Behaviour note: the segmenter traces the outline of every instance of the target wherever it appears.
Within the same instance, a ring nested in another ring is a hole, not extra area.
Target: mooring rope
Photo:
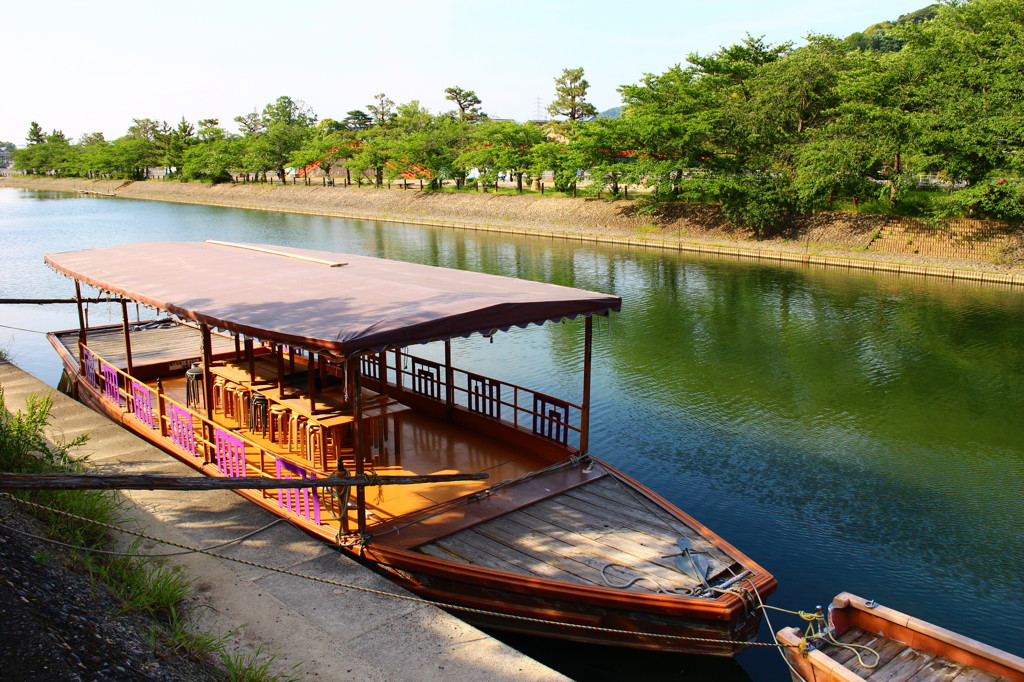
[[[0,324],[0,328],[1,327],[8,329],[21,331],[40,334],[48,334],[48,332],[44,331],[37,330],[24,328],[13,326]]]
[[[790,645],[762,642],[738,642],[726,639],[696,637],[681,635],[641,632],[596,626],[561,622],[539,618],[491,611],[453,604],[442,603],[410,595],[403,595],[367,587],[348,584],[326,578],[308,575],[247,560],[228,556],[205,549],[186,545],[77,515],[16,497],[4,491],[1,496],[21,504],[112,530],[181,549],[189,553],[197,553],[289,576],[362,592],[473,614],[576,629],[613,634],[710,643],[721,645],[757,646],[780,648],[796,648]],[[65,544],[42,536],[32,535],[43,541]],[[75,547],[82,551],[96,551],[87,547]],[[4,524],[0,524],[10,530],[15,530]]]

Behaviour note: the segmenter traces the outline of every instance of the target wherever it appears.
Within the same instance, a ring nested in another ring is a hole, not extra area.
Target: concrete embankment
[[[562,680],[566,678],[433,606],[326,584],[198,554],[186,554],[168,559],[195,579],[192,612],[199,615],[199,627],[229,637],[236,651],[274,656],[272,671],[287,678],[338,680]],[[87,455],[100,473],[150,473],[181,476],[195,472],[155,447],[9,363],[0,360],[0,381],[9,411],[24,410],[29,395],[52,393],[54,403],[48,432],[52,440],[69,440],[85,432],[90,438],[73,455]],[[125,495],[133,504],[125,511],[133,528],[154,537],[193,547],[207,547],[236,538],[268,525],[275,517],[228,491],[135,491]],[[386,580],[282,521],[242,542],[218,549],[218,553],[306,575],[390,593],[405,593]],[[144,540],[143,551],[166,552],[167,546]]]
[[[636,201],[504,194],[456,193],[314,185],[266,185],[179,183],[9,177],[0,179],[0,186],[30,189],[111,193],[119,197],[432,225],[462,229],[541,236],[586,242],[599,242],[837,268],[863,269],[889,273],[923,275],[1024,286],[1024,233],[1010,225],[976,220],[950,221],[936,226],[908,218],[834,212],[823,212],[796,218],[782,229],[783,237],[755,240],[746,231],[730,226],[716,206],[667,203],[648,208]]]

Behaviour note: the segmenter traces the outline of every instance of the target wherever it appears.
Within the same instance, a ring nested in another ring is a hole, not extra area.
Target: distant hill
[[[618,106],[598,113],[597,118],[621,118],[621,114],[624,106]]]
[[[913,12],[902,15],[894,21],[885,21],[871,25],[863,31],[854,33],[844,39],[844,43],[851,50],[857,50],[879,52],[892,52],[899,51],[903,46],[903,42],[898,40],[891,35],[891,29],[896,26],[913,23],[919,23],[933,19],[940,8],[940,4],[932,4]]]

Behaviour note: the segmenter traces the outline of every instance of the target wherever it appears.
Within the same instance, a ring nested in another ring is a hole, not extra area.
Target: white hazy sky
[[[456,85],[476,91],[491,116],[527,120],[553,98],[553,80],[565,68],[583,67],[591,87],[588,98],[600,111],[619,105],[618,86],[637,82],[644,73],[660,73],[692,52],[707,53],[742,40],[747,32],[772,42],[799,41],[810,32],[844,36],[927,5],[929,0],[740,0],[712,2],[705,0],[590,1],[584,2],[513,0],[270,1],[174,0],[170,2],[53,0],[38,4],[22,0],[8,4],[3,11],[3,65],[0,69],[0,138],[22,147],[30,121],[38,121],[44,130],[60,129],[71,138],[100,130],[111,140],[124,134],[133,117],[167,120],[219,118],[224,127],[235,131],[234,116],[257,110],[283,94],[307,103],[320,118],[343,118],[349,109],[363,109],[381,91],[397,102],[418,101],[433,112],[451,109],[443,89]]]

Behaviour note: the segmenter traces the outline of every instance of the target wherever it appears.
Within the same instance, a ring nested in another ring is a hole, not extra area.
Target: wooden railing
[[[180,452],[215,467],[222,476],[233,477],[319,478],[320,473],[310,465],[284,458],[238,433],[212,421],[111,365],[87,348],[83,347],[83,380],[98,389],[103,399],[120,408],[142,428],[152,430],[154,438],[165,441]],[[276,496],[279,508],[306,521],[322,525],[321,513],[325,508],[337,513],[337,507],[328,493],[318,490],[273,489],[261,491],[263,497]]]
[[[509,424],[566,447],[578,447],[582,412],[582,406],[520,386],[453,367],[449,375],[444,364],[412,355],[405,351],[389,351],[379,354],[369,355],[361,357],[360,368],[363,377],[372,381],[379,381],[383,372],[387,384],[437,403],[459,407],[480,416]]]

